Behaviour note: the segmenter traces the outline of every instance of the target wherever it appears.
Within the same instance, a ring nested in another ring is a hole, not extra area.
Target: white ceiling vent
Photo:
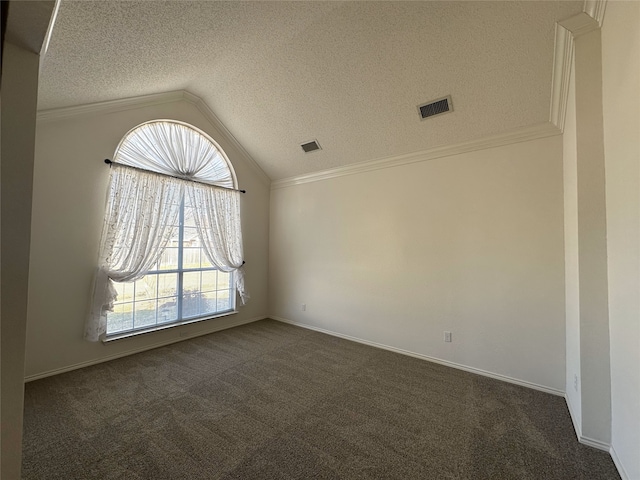
[[[435,116],[444,114],[453,111],[451,97],[450,95],[421,105],[417,107],[422,120]]]
[[[311,141],[307,142],[301,144],[301,147],[305,153],[309,153],[318,150],[322,149],[316,139]]]

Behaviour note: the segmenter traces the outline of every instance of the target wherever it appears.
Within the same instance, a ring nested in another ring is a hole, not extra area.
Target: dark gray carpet
[[[28,479],[388,479],[619,479],[609,454],[578,444],[563,398],[273,321],[266,320],[26,384],[23,478]]]

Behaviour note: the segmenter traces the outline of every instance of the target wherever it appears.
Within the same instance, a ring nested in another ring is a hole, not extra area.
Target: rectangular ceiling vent
[[[449,96],[427,103],[418,106],[418,109],[421,119],[425,120],[424,119],[447,113],[453,111],[451,96]]]
[[[309,153],[318,150],[322,149],[316,139],[312,141],[301,144],[301,147],[305,153]]]

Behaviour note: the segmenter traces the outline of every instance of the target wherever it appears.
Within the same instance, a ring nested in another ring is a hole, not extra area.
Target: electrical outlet
[[[301,306],[302,311],[306,311],[306,304],[303,303]]]
[[[577,374],[574,374],[574,389],[577,393],[578,389],[578,379]]]
[[[452,342],[452,333],[449,331],[445,331],[444,334],[444,341],[447,342]]]
[[[189,332],[187,331],[180,331],[179,333],[179,337],[181,338],[185,338],[189,336]]]

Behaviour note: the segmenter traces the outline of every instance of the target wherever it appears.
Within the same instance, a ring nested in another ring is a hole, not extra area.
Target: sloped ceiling
[[[369,160],[416,152],[549,121],[555,22],[581,12],[582,2],[537,1],[397,2],[326,2],[110,1],[95,2],[63,0],[47,55],[42,64],[39,109],[48,109],[182,89],[201,97],[273,181]],[[451,94],[455,112],[423,121],[418,116],[416,105]],[[323,150],[304,154],[300,143],[317,138]]]

